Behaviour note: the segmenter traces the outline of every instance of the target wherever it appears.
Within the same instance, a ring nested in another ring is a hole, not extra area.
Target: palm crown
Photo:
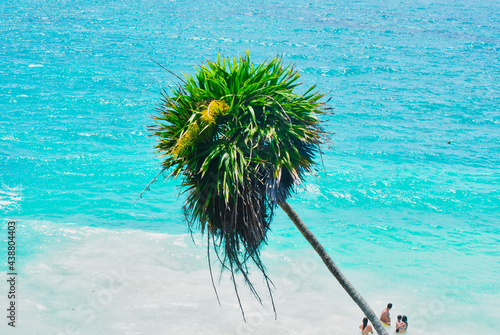
[[[295,93],[300,75],[290,65],[283,66],[281,57],[258,65],[251,64],[248,53],[244,56],[230,60],[219,56],[216,62],[209,62],[197,68],[194,76],[185,75],[185,79],[168,96],[165,91],[153,128],[160,141],[155,148],[165,156],[163,163],[164,169],[171,169],[174,176],[182,175],[182,188],[187,194],[184,210],[190,229],[199,228],[207,234],[209,240],[224,268],[234,271],[240,271],[254,293],[258,297],[248,277],[247,261],[252,260],[268,279],[259,256],[259,248],[265,241],[275,207],[286,200],[303,178],[305,173],[314,171],[314,158],[319,152],[319,145],[324,137],[318,116],[328,110],[320,100],[324,95],[316,92],[312,86],[302,94]]]

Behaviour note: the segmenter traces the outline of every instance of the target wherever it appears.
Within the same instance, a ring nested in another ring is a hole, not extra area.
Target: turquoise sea
[[[0,220],[0,334],[357,334],[363,317],[282,211],[276,215],[262,258],[275,285],[277,321],[262,285],[263,307],[240,285],[247,323],[243,323],[230,279],[224,274],[217,285],[221,304],[219,308],[210,280],[203,236],[189,236],[182,214],[183,195],[178,196],[180,180],[159,178],[136,203],[139,194],[159,170],[161,159],[154,151],[155,140],[146,129],[160,101],[160,92],[176,84],[178,80],[155,63],[159,63],[175,73],[193,73],[193,67],[222,53],[230,57],[248,52],[256,63],[281,55],[286,63],[293,63],[306,84],[328,93],[335,115],[325,117],[327,131],[333,132],[331,145],[324,148],[324,173],[310,177],[289,202],[378,314],[389,301],[395,305],[390,315],[407,314],[410,334],[498,334],[500,283],[500,2],[491,0],[377,1],[190,1],[134,0],[128,1],[4,0],[0,6]],[[17,221],[17,328],[7,326],[7,220]],[[263,281],[256,270],[253,278],[259,286]]]

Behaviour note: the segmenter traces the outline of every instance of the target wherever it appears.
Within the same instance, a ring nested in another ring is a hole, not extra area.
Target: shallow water
[[[0,8],[0,111],[0,215],[18,222],[19,329],[24,334],[94,333],[113,334],[185,334],[206,333],[355,334],[362,316],[282,213],[277,214],[263,256],[276,288],[277,322],[262,287],[265,308],[258,307],[242,286],[241,290],[249,323],[243,324],[231,283],[225,277],[218,287],[222,305],[219,309],[210,281],[202,240],[196,248],[189,239],[182,215],[183,196],[179,197],[178,180],[159,180],[135,203],[137,196],[159,170],[160,160],[153,151],[154,141],[145,130],[159,102],[160,90],[175,84],[177,80],[150,60],[154,60],[175,72],[192,72],[192,66],[217,55],[218,50],[231,57],[249,50],[255,62],[281,54],[286,62],[293,62],[306,82],[328,92],[336,114],[326,119],[333,143],[324,152],[325,173],[309,179],[290,202],[378,313],[388,301],[394,303],[393,315],[408,314],[411,334],[454,334],[490,333],[499,310],[500,202],[500,89],[500,7],[497,1],[385,2],[263,2],[255,4],[210,1],[195,5],[185,1],[77,2],[49,1],[4,2]],[[0,304],[7,305],[4,283],[0,287]],[[6,226],[2,223],[1,240],[6,238]]]

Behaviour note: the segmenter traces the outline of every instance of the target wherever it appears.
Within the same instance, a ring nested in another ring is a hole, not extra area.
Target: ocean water
[[[138,195],[159,170],[161,159],[153,152],[155,142],[146,129],[159,102],[160,91],[176,84],[176,78],[157,66],[156,61],[175,73],[193,73],[193,67],[221,52],[226,56],[243,55],[247,49],[256,63],[280,55],[303,73],[303,81],[327,93],[336,114],[325,118],[327,130],[333,132],[331,145],[324,148],[324,173],[310,177],[289,201],[366,300],[379,313],[388,302],[395,304],[391,315],[407,314],[410,334],[494,334],[500,307],[500,169],[500,3],[496,1],[263,1],[119,1],[5,1],[0,6],[0,244],[0,334],[355,334],[363,316],[284,214],[278,211],[262,255],[275,286],[277,321],[258,270],[252,275],[264,300],[261,307],[240,282],[240,291],[248,323],[243,322],[231,282],[224,274],[217,285],[221,306],[217,302],[210,279],[203,236],[188,234],[182,213],[183,196],[179,196],[179,180],[161,178],[136,202]],[[7,327],[7,220],[17,221],[17,329]]]

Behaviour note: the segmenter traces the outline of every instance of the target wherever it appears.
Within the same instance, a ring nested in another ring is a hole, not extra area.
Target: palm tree
[[[235,280],[235,272],[240,273],[257,299],[261,301],[249,278],[249,263],[254,263],[261,272],[267,284],[273,306],[271,283],[260,258],[260,250],[265,241],[275,208],[279,205],[317,252],[332,273],[373,324],[379,334],[387,334],[373,311],[343,275],[318,241],[286,201],[296,186],[300,184],[307,174],[316,172],[314,158],[321,152],[319,147],[326,137],[318,117],[329,110],[321,100],[324,96],[316,91],[314,85],[300,95],[294,91],[300,84],[298,80],[300,76],[290,65],[284,66],[280,57],[258,65],[251,64],[248,52],[245,57],[229,59],[219,56],[216,62],[208,61],[198,68],[194,76],[185,75],[181,82],[169,96],[164,90],[161,104],[151,129],[158,138],[157,150],[165,157],[162,171],[170,169],[172,177],[182,176],[181,188],[187,195],[184,207],[185,216],[190,230],[199,229],[206,234],[208,245],[207,253],[209,265],[211,248],[225,270],[230,272],[241,310],[244,316]]]

